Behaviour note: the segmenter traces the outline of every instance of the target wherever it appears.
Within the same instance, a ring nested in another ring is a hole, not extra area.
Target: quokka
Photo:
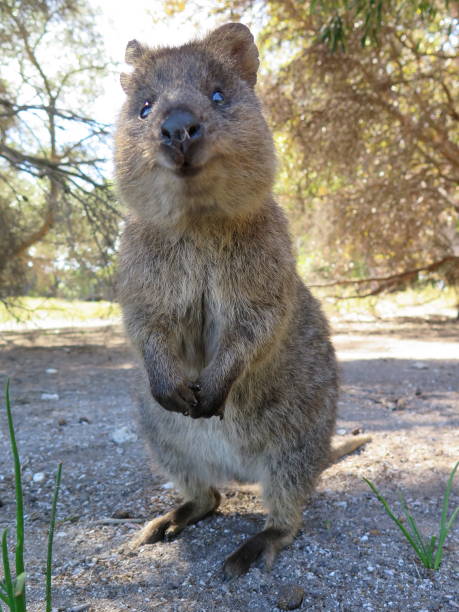
[[[272,137],[254,90],[259,63],[257,47],[248,28],[239,23],[226,23],[202,39],[178,47],[150,48],[131,40],[126,49],[126,60],[134,70],[121,76],[121,84],[127,95],[117,126],[115,159],[118,191],[129,210],[120,253],[119,292],[127,333],[141,360],[145,381],[140,403],[141,427],[157,461],[179,488],[185,503],[147,524],[136,538],[136,544],[152,543],[175,534],[213,512],[221,502],[217,486],[228,480],[260,483],[268,513],[264,529],[249,539],[225,560],[224,571],[229,578],[243,574],[261,554],[270,566],[277,552],[292,541],[300,526],[304,506],[320,473],[331,463],[330,441],[335,425],[337,397],[337,367],[327,324],[319,306],[297,274],[285,215],[271,196],[276,163]]]

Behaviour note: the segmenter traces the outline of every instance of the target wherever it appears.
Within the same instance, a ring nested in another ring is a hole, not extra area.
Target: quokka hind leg
[[[196,523],[212,513],[218,508],[221,498],[220,493],[212,487],[209,487],[196,492],[185,502],[169,512],[148,522],[130,542],[131,547],[137,547],[144,544],[150,544],[167,539],[171,539],[177,535],[188,525]]]
[[[226,578],[234,578],[246,573],[259,557],[263,558],[266,568],[270,569],[278,552],[292,542],[301,526],[302,516],[302,509],[306,496],[303,486],[300,491],[295,487],[285,488],[285,481],[283,486],[277,486],[274,479],[264,487],[263,496],[269,512],[264,529],[247,540],[233,553],[227,558],[224,564],[224,573]],[[308,489],[312,489],[312,485]]]

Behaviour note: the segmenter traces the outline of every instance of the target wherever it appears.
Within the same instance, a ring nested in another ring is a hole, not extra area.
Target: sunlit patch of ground
[[[0,304],[0,331],[6,331],[44,329],[79,326],[78,327],[111,325],[120,322],[120,311],[117,304],[106,301],[95,301],[69,300],[39,297],[35,298],[27,297],[20,297],[10,305]]]

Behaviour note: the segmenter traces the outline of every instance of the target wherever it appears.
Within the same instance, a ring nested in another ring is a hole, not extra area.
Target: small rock
[[[64,426],[67,425],[67,420],[64,418],[60,418],[58,421],[58,425],[60,426]]]
[[[41,395],[41,399],[44,400],[59,400],[59,395],[56,393],[42,393]]]
[[[420,362],[416,362],[411,365],[411,368],[416,369],[424,370],[425,369],[429,369],[429,367],[427,364]]]
[[[81,424],[91,424],[92,421],[87,417],[85,416],[83,416],[79,418],[78,422]]]
[[[357,427],[352,430],[352,435],[358,435],[363,433],[363,428],[361,427]]]
[[[168,482],[161,485],[161,488],[166,489],[173,489],[174,487],[174,483],[172,482]]]
[[[345,429],[337,429],[336,432],[336,434],[341,436],[346,434],[347,432],[347,430]]]
[[[41,472],[34,473],[32,478],[34,482],[39,483],[43,482],[45,478],[45,473]]]
[[[112,514],[112,518],[123,519],[130,518],[134,518],[133,514],[129,511],[128,510],[118,509]]]
[[[298,608],[301,606],[304,596],[305,592],[303,588],[299,586],[295,585],[285,585],[279,589],[279,596],[276,604],[280,609],[285,610],[293,610]]]
[[[422,394],[422,389],[418,387],[417,387],[415,391],[415,395],[417,396],[421,396]]]
[[[123,443],[137,440],[137,435],[130,431],[128,427],[124,426],[115,430],[111,433],[110,439],[117,444],[123,444]]]
[[[55,374],[59,371],[57,369],[53,368],[48,368],[45,370],[46,374]]]

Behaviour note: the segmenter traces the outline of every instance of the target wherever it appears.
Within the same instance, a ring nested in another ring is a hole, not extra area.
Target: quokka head
[[[275,167],[275,157],[271,135],[262,114],[259,102],[254,91],[259,63],[257,47],[248,28],[241,23],[228,23],[215,30],[203,39],[178,47],[150,48],[134,40],[127,45],[125,62],[133,66],[133,72],[121,74],[121,85],[127,96],[118,121],[115,157],[118,187],[125,202],[143,216],[158,222],[175,222],[184,217],[215,213],[233,216],[244,216],[257,207],[271,190]]]

